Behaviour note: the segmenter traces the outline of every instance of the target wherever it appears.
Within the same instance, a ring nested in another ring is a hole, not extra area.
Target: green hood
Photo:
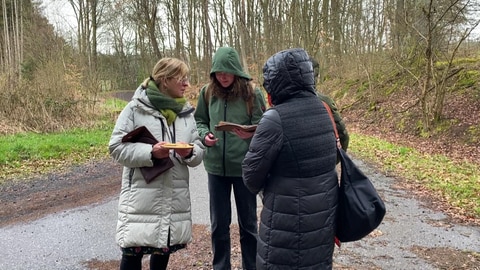
[[[212,68],[210,72],[211,77],[215,72],[223,72],[230,73],[248,80],[252,79],[250,75],[246,74],[243,70],[238,53],[234,48],[228,47],[222,47],[218,49],[213,58]]]

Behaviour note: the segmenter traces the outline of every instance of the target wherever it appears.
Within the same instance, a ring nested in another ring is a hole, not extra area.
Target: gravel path
[[[334,259],[336,269],[478,269],[480,248],[480,231],[478,226],[469,226],[456,223],[443,213],[429,208],[411,192],[396,187],[396,180],[377,173],[361,161],[355,160],[372,180],[385,200],[387,211],[384,221],[376,231],[360,241],[349,243],[343,243],[342,247],[336,249]],[[107,194],[107,196],[92,203],[87,197],[84,205],[80,199],[76,208],[67,203],[67,207],[61,210],[57,209],[43,216],[10,223],[4,220],[0,235],[0,249],[2,253],[0,260],[0,269],[18,270],[46,269],[57,270],[90,269],[84,263],[93,259],[100,261],[119,260],[120,254],[114,240],[118,186],[112,193],[110,184],[96,190],[101,194]],[[198,167],[191,169],[191,187],[193,220],[195,224],[208,224],[208,195],[205,172],[202,164]],[[79,167],[56,178],[66,180],[76,179],[71,184],[74,193],[89,196],[87,192],[82,194],[82,187],[96,184],[91,176],[106,175],[117,175],[121,169],[113,164],[108,163],[84,170]],[[0,199],[4,208],[13,205],[21,205],[23,201],[17,199],[15,203],[7,202],[13,198],[12,193],[22,191],[25,197],[26,189],[3,188]],[[41,177],[29,184],[37,183],[32,191],[41,190]],[[51,175],[47,178],[52,182],[55,177]],[[96,177],[97,181],[109,181]],[[62,194],[58,190],[52,193]],[[43,183],[49,182],[44,179]]]
[[[115,186],[115,192],[110,191],[113,187],[107,183],[107,187],[98,186],[99,182],[105,184],[112,180],[119,183],[120,167],[110,162],[94,166],[76,167],[69,173],[46,175],[45,179],[37,178],[25,184],[18,184],[2,187],[0,201],[4,207],[2,211],[7,212],[6,208],[13,208],[20,204],[26,203],[31,205],[22,207],[24,216],[9,215],[14,222],[6,219],[6,215],[2,215],[4,225],[0,231],[0,249],[4,251],[0,257],[0,269],[44,270],[87,269],[85,262],[95,259],[102,261],[118,260],[121,255],[114,240],[118,199],[119,186]],[[190,182],[193,220],[195,224],[209,224],[207,177],[202,165],[190,169],[191,177]],[[58,194],[63,192],[65,194],[77,193],[76,203],[83,206],[75,207],[68,201],[47,202],[49,197],[54,198],[68,196]],[[57,184],[51,182],[68,182],[70,191],[66,191]],[[87,192],[86,186],[97,186],[97,193]],[[92,203],[89,197],[80,198],[82,194],[96,199],[99,201]],[[55,203],[64,205],[64,209],[50,206]],[[37,219],[39,209],[43,209],[44,216]],[[24,201],[18,198],[19,195],[29,197]],[[103,180],[97,175],[111,175]],[[107,197],[101,197],[96,194],[105,194]],[[28,201],[36,201],[32,206]],[[232,208],[235,218],[237,213]],[[46,192],[51,194],[45,198]]]

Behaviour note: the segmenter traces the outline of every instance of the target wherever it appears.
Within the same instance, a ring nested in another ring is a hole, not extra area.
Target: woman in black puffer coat
[[[244,182],[252,193],[263,192],[261,217],[256,262],[257,269],[332,269],[332,262],[334,247],[334,230],[338,191],[338,179],[336,171],[336,142],[333,127],[327,111],[315,93],[313,67],[305,50],[296,48],[282,51],[275,54],[268,59],[263,69],[264,85],[273,106],[263,115],[242,165]]]

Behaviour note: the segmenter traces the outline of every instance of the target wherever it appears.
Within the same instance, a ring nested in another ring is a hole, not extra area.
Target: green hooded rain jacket
[[[214,175],[232,177],[242,177],[242,169],[241,164],[248,149],[251,139],[241,139],[235,133],[220,131],[215,131],[215,126],[221,121],[226,121],[244,125],[258,124],[266,108],[266,102],[262,91],[257,87],[255,87],[255,98],[251,111],[251,116],[248,112],[247,103],[241,98],[232,101],[228,101],[218,98],[214,94],[206,98],[205,93],[208,85],[205,85],[200,92],[196,110],[194,115],[197,125],[198,132],[201,138],[205,138],[208,133],[213,133],[219,140],[214,146],[206,148],[206,152],[204,158],[204,165],[207,172]],[[247,80],[251,80],[250,76],[244,72],[238,54],[235,49],[228,47],[223,47],[218,49],[214,56],[210,75],[213,76],[217,72],[223,72],[230,73]]]

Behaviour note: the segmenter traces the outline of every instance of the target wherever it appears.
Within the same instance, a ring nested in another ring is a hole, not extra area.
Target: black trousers
[[[135,256],[127,255],[122,255],[122,258],[120,266],[120,270],[141,270],[142,268],[142,262],[143,254],[133,255]],[[166,270],[167,268],[168,263],[169,259],[169,255],[163,255],[153,254],[151,255],[150,256],[150,270]]]
[[[251,193],[244,184],[242,177],[226,177],[208,174],[208,186],[210,203],[211,237],[213,256],[213,260],[212,264],[214,270],[231,270],[231,248],[230,229],[232,213],[231,212],[231,192],[233,188],[236,205],[238,219],[241,251],[242,259],[242,269],[249,270],[256,269],[257,233],[257,206],[256,195]]]

